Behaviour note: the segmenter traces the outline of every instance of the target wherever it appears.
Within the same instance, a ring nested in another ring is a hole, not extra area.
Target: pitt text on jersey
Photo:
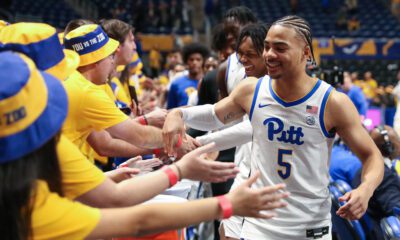
[[[274,136],[277,136],[276,140],[280,142],[288,143],[297,145],[301,145],[305,142],[301,140],[303,136],[304,138],[304,135],[302,127],[289,126],[289,129],[286,130],[284,124],[281,119],[274,117],[270,117],[272,118],[267,118],[263,123],[267,128],[267,134],[268,138],[270,141],[274,141]]]

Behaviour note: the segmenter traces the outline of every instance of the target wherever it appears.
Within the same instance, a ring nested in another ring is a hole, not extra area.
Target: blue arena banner
[[[391,40],[379,39],[335,39],[334,44],[332,39],[321,38],[314,40],[313,44],[317,57],[316,55],[317,60],[321,58],[326,59],[383,59],[400,60],[400,40],[396,40],[390,39]]]

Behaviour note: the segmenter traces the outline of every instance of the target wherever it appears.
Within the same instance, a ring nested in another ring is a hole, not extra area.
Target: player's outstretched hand
[[[273,186],[269,186],[258,189],[252,189],[251,186],[256,180],[260,176],[258,171],[254,174],[247,180],[239,186],[225,196],[231,201],[233,208],[233,213],[234,215],[268,219],[276,216],[276,213],[268,210],[272,210],[277,208],[281,208],[287,206],[287,203],[282,200],[290,195],[288,192],[284,191],[286,185],[282,184],[278,184]]]
[[[181,140],[186,140],[186,135],[184,123],[182,119],[181,112],[179,109],[175,109],[168,113],[166,117],[162,131],[165,152],[170,156],[174,156],[177,157],[177,152],[175,146],[179,138],[183,139]]]

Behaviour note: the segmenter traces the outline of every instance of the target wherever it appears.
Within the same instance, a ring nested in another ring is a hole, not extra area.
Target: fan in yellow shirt
[[[62,186],[64,191],[65,197],[70,199],[74,199],[88,192],[101,185],[104,181],[106,177],[103,172],[102,172],[85,158],[76,146],[69,141],[65,136],[61,135],[56,147],[58,157],[60,165],[62,178]]]
[[[65,198],[60,197],[59,195],[50,191],[46,181],[39,180],[36,184],[36,190],[34,195],[35,199],[32,209],[32,214],[31,218],[32,226],[31,225],[33,239],[84,239],[90,234],[99,222],[101,217],[100,210],[95,208],[90,207],[77,202],[73,202]]]
[[[63,131],[68,138],[76,145],[81,148],[89,135],[93,130],[100,131],[121,123],[129,118],[121,112],[115,105],[115,104],[101,86],[97,86],[88,80],[78,72],[74,72],[65,82],[65,87],[68,94],[69,102],[69,109],[68,116],[63,127]]]
[[[218,199],[214,198],[188,203],[141,206],[118,209],[98,209],[85,206],[62,197],[65,193],[62,184],[62,174],[55,148],[58,140],[56,136],[60,129],[66,116],[68,105],[67,95],[60,81],[52,76],[37,70],[33,62],[27,56],[9,51],[0,52],[0,175],[3,179],[0,183],[0,192],[2,196],[0,207],[1,236],[5,239],[63,239],[106,238],[131,235],[135,236],[173,229],[223,216],[228,217],[234,213],[247,216],[262,216],[257,212],[284,206],[279,200],[288,194],[282,194],[277,199],[276,191],[280,190],[283,186],[269,188],[256,191],[248,187],[257,179],[254,177],[236,191]],[[165,169],[134,180],[117,187],[122,188],[127,185],[136,185],[137,190],[143,187],[138,195],[154,196],[154,189],[160,192],[183,177],[191,176],[195,179],[212,180],[209,176],[224,176],[212,171],[216,167],[220,168],[224,164],[207,161],[199,156],[215,147],[209,145],[193,151],[176,164]],[[207,171],[193,171],[193,163],[199,167],[199,163],[210,165],[201,167]],[[104,199],[97,199],[97,206],[105,205]],[[268,199],[268,205],[254,204]],[[122,204],[122,196],[116,203]],[[109,194],[117,189],[114,185]],[[134,194],[128,194],[124,191],[132,199]],[[174,214],[174,221],[169,220]],[[59,151],[59,156],[65,153]],[[108,198],[105,193],[102,198]],[[60,142],[64,141],[62,136]]]
[[[46,24],[38,23],[18,23],[5,26],[0,36],[0,40],[3,44],[1,49],[17,51],[24,53],[38,62],[38,67],[59,79],[63,80],[76,69],[79,63],[79,55],[70,50],[63,49],[56,33],[56,29]],[[65,136],[61,135],[57,147],[57,153],[60,161],[62,180],[62,185],[66,197],[70,199],[74,199],[79,196],[94,189],[103,183],[106,177],[100,170],[92,166],[85,158],[82,154]]]
[[[114,103],[98,85],[105,84],[114,66],[113,61],[114,53],[118,47],[118,42],[108,37],[100,26],[93,24],[87,24],[79,27],[66,34],[64,43],[66,48],[74,50],[80,55],[80,64],[77,72],[74,72],[65,82],[65,86],[69,96],[69,114],[63,129],[63,133],[75,144],[80,148],[87,139],[89,135],[95,131],[106,130],[113,138],[124,140],[112,147],[119,150],[116,153],[121,156],[132,156],[131,144],[144,148],[159,148],[163,146],[161,130],[150,126],[141,126],[135,120],[130,120],[116,107]],[[186,151],[193,149],[193,139],[187,142],[184,142],[182,148]],[[95,40],[100,37],[101,41]],[[88,42],[94,45],[87,45]]]

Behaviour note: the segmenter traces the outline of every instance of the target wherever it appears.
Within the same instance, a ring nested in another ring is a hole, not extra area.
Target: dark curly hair
[[[238,6],[230,9],[225,13],[224,17],[224,21],[228,20],[233,18],[233,20],[238,22],[241,25],[245,25],[251,23],[255,23],[257,22],[257,18],[256,17],[250,9],[244,6]]]
[[[187,63],[188,59],[189,59],[190,55],[197,53],[201,54],[204,60],[210,55],[209,51],[207,47],[199,43],[191,43],[189,44],[184,46],[182,51],[183,53],[183,59],[184,63]]]
[[[238,40],[236,48],[237,53],[242,42],[245,37],[250,37],[253,43],[254,48],[259,55],[263,55],[262,54],[264,47],[264,40],[266,36],[267,32],[267,28],[266,26],[262,24],[257,23],[255,24],[250,24],[244,27],[241,31]]]

